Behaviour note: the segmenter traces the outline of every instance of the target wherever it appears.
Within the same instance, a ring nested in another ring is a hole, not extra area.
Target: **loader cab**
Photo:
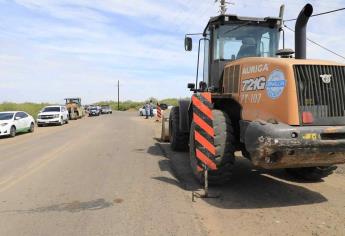
[[[65,102],[66,106],[68,104],[74,103],[80,105],[81,105],[81,99],[79,98],[65,98]]]
[[[247,57],[276,57],[276,53],[279,45],[279,38],[281,27],[282,19],[273,17],[259,18],[239,17],[235,15],[221,15],[216,17],[211,18],[206,27],[199,42],[199,55],[200,53],[200,42],[203,42],[204,51],[203,53],[204,57],[203,68],[203,80],[207,85],[208,89],[213,92],[220,92],[220,84],[225,64],[235,60]],[[192,39],[186,35],[185,43],[185,47],[188,52],[192,49]]]

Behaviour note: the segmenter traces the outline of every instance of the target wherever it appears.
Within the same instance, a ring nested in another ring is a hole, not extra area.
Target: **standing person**
[[[145,119],[149,119],[148,118],[150,111],[150,106],[148,102],[145,104]]]
[[[150,109],[150,116],[152,119],[153,115],[153,104],[151,99],[150,101],[150,105],[149,103]]]

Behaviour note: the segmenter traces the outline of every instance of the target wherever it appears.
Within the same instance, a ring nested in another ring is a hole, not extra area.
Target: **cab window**
[[[224,25],[214,29],[213,40],[214,44],[213,53],[213,60],[232,60],[239,59],[245,57],[274,57],[278,48],[279,40],[279,31],[277,28],[273,28],[263,25],[252,25],[249,23],[244,23],[240,24]]]
[[[25,113],[23,112],[20,112],[20,116],[21,118],[25,118],[29,116]]]
[[[29,116],[25,113],[23,112],[19,112],[17,113],[16,113],[15,117],[19,117],[21,119],[28,117]]]

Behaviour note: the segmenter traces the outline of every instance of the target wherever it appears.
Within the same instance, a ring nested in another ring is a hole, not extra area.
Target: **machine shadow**
[[[212,195],[219,194],[219,198],[202,199],[211,205],[221,208],[230,209],[255,209],[262,208],[285,207],[303,205],[310,205],[328,201],[324,196],[305,187],[294,184],[284,179],[279,178],[279,176],[285,176],[283,171],[276,171],[272,172],[253,169],[250,162],[242,158],[237,158],[234,169],[232,179],[228,184],[221,186],[211,186],[209,190]],[[153,179],[177,186],[187,191],[195,191],[203,188],[195,179],[189,165],[189,157],[187,153],[174,152],[170,150],[170,145],[165,143],[157,143],[148,149],[148,153],[155,155],[165,156],[166,159],[157,161],[161,171],[168,171],[176,178],[172,179],[165,177],[155,177]]]
[[[189,162],[187,166],[183,165],[178,165],[174,164],[170,156],[166,151],[166,146],[167,144],[156,142],[154,146],[149,147],[147,151],[150,155],[161,157],[166,157],[158,161],[158,165],[161,171],[167,171],[174,178],[170,178],[165,176],[153,177],[153,179],[174,185],[187,191],[194,191],[198,190],[202,187],[195,181],[193,176],[190,177]],[[181,153],[176,153],[179,154]]]

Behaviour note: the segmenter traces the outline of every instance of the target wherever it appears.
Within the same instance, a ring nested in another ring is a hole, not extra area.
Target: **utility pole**
[[[225,1],[226,0],[215,0],[215,2],[219,2],[220,4],[220,8],[219,12],[221,15],[225,15],[227,10],[227,5],[231,4],[234,5],[234,3]]]
[[[118,96],[117,95],[118,100],[117,102],[118,110],[119,112],[119,108],[120,100],[119,98],[120,94],[120,87],[119,80],[118,80],[117,84],[117,88],[118,92],[117,90]]]

